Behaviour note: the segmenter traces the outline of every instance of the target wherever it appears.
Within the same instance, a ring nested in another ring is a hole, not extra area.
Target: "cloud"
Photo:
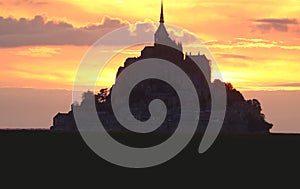
[[[169,29],[169,33],[171,38],[174,40],[182,42],[185,44],[190,44],[196,42],[200,41],[199,40],[197,36],[193,33],[185,29],[184,30],[173,28],[175,29],[171,28],[166,28]]]
[[[255,20],[256,22],[267,23],[282,24],[296,24],[300,23],[296,20],[298,19],[278,19],[270,18],[268,19],[261,19]]]
[[[300,22],[296,19],[291,19],[285,18],[281,19],[271,18],[263,18],[265,19],[260,19],[254,20],[254,22],[255,28],[264,33],[269,32],[273,29],[277,31],[283,32],[287,32],[289,30],[289,26],[292,25],[298,25],[299,23]]]
[[[220,40],[216,40],[208,41],[203,44],[207,45],[210,48],[224,49],[241,48],[279,48],[289,50],[300,50],[300,46],[296,45],[289,45],[285,43],[282,41],[276,41],[263,39],[255,38],[234,38],[233,40],[225,41]]]
[[[32,19],[21,18],[19,19],[0,17],[0,47],[6,48],[9,47],[34,46],[65,45],[87,46],[91,45],[98,40],[98,39],[106,34],[124,26],[130,25],[130,22],[117,18],[113,18],[105,15],[99,23],[94,23],[79,27],[75,27],[71,24],[65,21],[48,20],[46,16],[37,15]],[[142,37],[152,43],[154,34],[159,24],[147,21],[143,22],[138,22],[131,28],[121,33],[112,41],[103,41],[104,44],[111,45],[123,45],[138,39]],[[188,44],[197,41],[196,35],[186,30],[166,25],[172,39]]]
[[[115,34],[113,39],[109,37],[101,41],[103,45],[122,45],[135,44],[139,44],[142,42],[149,43],[153,43],[154,39],[154,35],[158,27],[158,23],[148,20],[143,21],[145,22],[138,22],[134,24],[130,25],[130,27],[128,28],[122,28],[124,29],[118,31]],[[189,31],[181,28],[178,28],[175,26],[165,24],[165,26],[169,34],[171,39],[176,41],[177,42],[181,42],[185,45],[190,44],[197,41],[197,39],[196,35]]]
[[[232,54],[217,54],[215,55],[221,58],[230,59],[238,59],[249,60],[253,59],[251,57],[242,55]]]
[[[96,23],[90,24],[81,28],[82,29],[88,30],[92,30],[109,29],[107,28],[114,29],[127,25],[131,24],[130,23],[119,18],[113,18],[105,15],[102,19],[100,23]]]
[[[275,85],[273,86],[280,87],[300,87],[300,83],[284,83]]]
[[[39,5],[46,5],[50,3],[46,2],[37,2],[34,4]]]
[[[225,41],[219,40],[214,40],[205,42],[205,46],[206,45],[211,48],[225,48],[223,49],[232,48],[253,48],[257,47],[268,48],[275,47],[279,42],[269,40],[252,38],[235,38],[232,40]]]
[[[35,47],[33,48],[28,48],[27,50],[23,50],[15,52],[13,54],[21,56],[38,57],[52,57],[54,55],[60,54],[61,50],[61,48],[57,48],[41,47]]]
[[[59,21],[47,20],[47,18],[40,15],[36,15],[33,19],[28,19],[22,18],[18,19],[10,18],[6,18],[0,17],[0,47],[9,47],[32,46],[61,45],[90,45],[94,43],[98,38],[111,31],[118,28],[129,24],[127,22],[117,18],[113,18],[105,16],[100,23],[92,24],[83,27],[77,28],[73,26],[73,25],[63,21]]]
[[[42,1],[28,0],[18,0],[14,2],[14,5],[18,6],[21,5],[25,4],[28,5],[35,5],[33,6],[37,5],[39,6],[40,5],[44,5],[48,4],[48,2]]]

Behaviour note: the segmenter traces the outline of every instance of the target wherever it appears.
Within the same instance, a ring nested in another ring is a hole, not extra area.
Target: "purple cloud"
[[[108,16],[104,16],[101,22],[77,28],[71,24],[63,21],[59,22],[48,20],[42,16],[38,15],[31,19],[22,18],[18,19],[0,17],[0,47],[6,48],[8,47],[31,46],[62,45],[91,45],[104,35],[117,29],[130,24],[129,22],[116,18],[112,18]],[[147,23],[138,22],[134,25],[134,28],[127,30],[118,36],[113,43],[115,45],[126,44],[134,39],[142,36],[152,42],[154,33],[156,30],[157,24],[151,22]],[[177,41],[183,42],[184,44],[193,42],[197,40],[196,36],[188,31],[182,30],[167,26],[171,37]],[[112,41],[104,42],[104,44],[111,45]]]
[[[281,87],[300,87],[300,83],[281,83],[283,84],[278,84],[274,86]]]
[[[0,47],[17,47],[21,46],[42,45],[90,45],[94,43],[98,38],[111,31],[120,27],[127,25],[128,23],[119,19],[107,17],[108,16],[104,17],[101,23],[90,25],[84,27],[76,28],[71,24],[62,21],[58,22],[52,21],[47,21],[43,16],[37,15],[32,19],[28,19],[22,18],[18,19],[10,18],[6,18],[0,17]]]
[[[256,29],[260,30],[262,32],[268,32],[272,29],[277,30],[275,31],[286,32],[289,30],[289,26],[292,25],[298,25],[299,23],[300,22],[296,19],[291,19],[285,18],[281,19],[273,18],[263,18],[265,19],[260,19],[254,20]]]
[[[14,5],[18,6],[23,4],[32,5],[45,5],[49,3],[47,2],[42,1],[28,0],[18,0],[14,2]]]
[[[221,58],[232,59],[238,59],[251,60],[252,58],[247,56],[234,54],[217,54],[217,56]]]

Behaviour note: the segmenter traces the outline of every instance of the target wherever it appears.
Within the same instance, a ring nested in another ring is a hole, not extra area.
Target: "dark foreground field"
[[[200,141],[202,135],[196,135],[187,147],[180,153],[176,157],[165,163],[156,167],[145,169],[134,169],[122,168],[111,164],[103,160],[90,150],[84,142],[78,133],[66,132],[61,132],[39,131],[34,130],[28,131],[7,131],[1,130],[0,134],[1,156],[1,178],[12,178],[16,180],[24,177],[26,181],[37,180],[45,180],[48,184],[63,181],[73,183],[82,182],[96,182],[100,186],[103,184],[116,185],[144,183],[151,186],[158,182],[174,185],[181,184],[185,185],[206,183],[210,184],[221,183],[233,184],[237,181],[242,181],[255,186],[259,183],[273,183],[278,180],[289,179],[289,183],[296,179],[300,173],[300,135],[279,134],[263,135],[223,135],[219,136],[213,146],[205,154],[198,154],[197,151]],[[213,182],[207,182],[213,178]]]

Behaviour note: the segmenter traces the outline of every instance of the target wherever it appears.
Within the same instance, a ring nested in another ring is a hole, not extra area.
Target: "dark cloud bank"
[[[89,25],[77,28],[73,26],[73,25],[63,21],[58,22],[54,21],[47,21],[47,19],[39,15],[31,19],[20,18],[22,19],[6,18],[0,17],[0,47],[4,48],[26,46],[58,45],[75,45],[79,46],[84,45],[91,45],[104,35],[117,29],[129,25],[130,23],[117,18],[112,18],[108,16],[104,16],[101,22],[96,24],[89,24]],[[135,38],[142,37],[152,41],[155,30],[153,23],[136,23],[134,31],[126,31],[122,33],[113,41],[105,42],[109,44],[113,43],[114,45],[123,44],[127,44],[127,41],[131,41]],[[198,40],[195,36],[187,31],[178,30],[182,31],[178,34],[171,30],[170,33],[171,37],[185,43],[189,43]]]
[[[84,27],[77,28],[70,24],[62,21],[58,22],[52,21],[48,21],[43,17],[38,15],[32,19],[28,19],[22,18],[18,20],[13,18],[6,18],[0,17],[0,47],[14,47],[36,45],[90,45],[94,43],[98,38],[111,31],[120,27],[127,25],[128,23],[116,18],[104,17],[101,23],[89,25]]]
[[[297,19],[281,18],[283,19],[273,18],[265,18],[261,19],[254,20],[255,24],[256,22],[256,28],[261,31],[264,32],[268,32],[272,29],[277,30],[275,31],[286,32],[289,30],[289,26],[292,25],[299,25],[299,21]]]

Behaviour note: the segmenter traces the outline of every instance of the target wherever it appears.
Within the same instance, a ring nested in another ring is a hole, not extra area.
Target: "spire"
[[[164,23],[164,19],[163,6],[163,0],[161,0],[161,10],[160,19],[160,23]]]

